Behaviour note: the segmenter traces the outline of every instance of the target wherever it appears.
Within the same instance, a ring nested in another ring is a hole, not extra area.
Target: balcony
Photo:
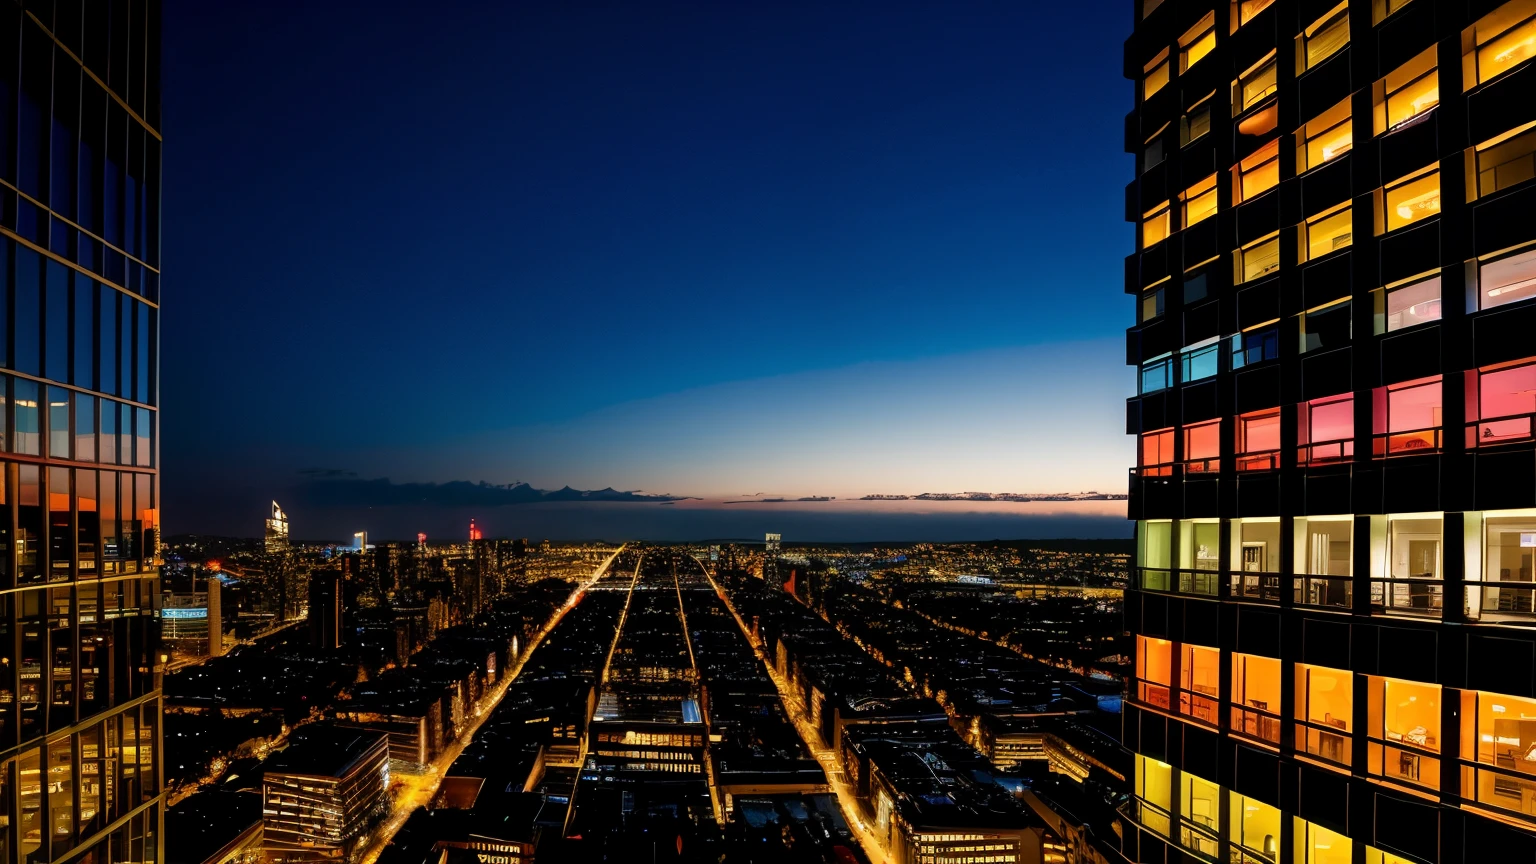
[[[1444,606],[1444,585],[1437,579],[1407,578],[1371,579],[1371,603],[1373,610],[1431,617],[1441,617]]]
[[[1483,419],[1467,425],[1466,444],[1468,449],[1497,446],[1505,444],[1528,442],[1536,438],[1532,431],[1536,426],[1536,414],[1524,413]]]
[[[1383,434],[1373,435],[1373,456],[1378,459],[1398,456],[1431,454],[1440,452],[1443,445],[1442,430],[1438,427]]]

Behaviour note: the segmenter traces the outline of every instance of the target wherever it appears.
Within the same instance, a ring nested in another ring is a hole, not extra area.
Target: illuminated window
[[[1489,513],[1483,521],[1483,581],[1481,611],[1485,613],[1518,613],[1527,617],[1535,610],[1536,593],[1536,511],[1496,511]]]
[[[1167,591],[1169,586],[1168,575],[1171,558],[1171,520],[1150,520],[1139,523],[1137,560],[1141,573],[1141,586],[1144,590]]]
[[[1144,291],[1139,302],[1140,318],[1142,322],[1150,321],[1162,316],[1165,312],[1165,293],[1162,284],[1167,281],[1167,277],[1152,286]]]
[[[1219,339],[1212,338],[1196,345],[1187,347],[1180,352],[1180,380],[1184,383],[1190,383],[1214,376],[1218,372],[1219,349]]]
[[[1421,785],[1438,790],[1440,783],[1440,761],[1436,756],[1441,750],[1441,718],[1440,707],[1441,689],[1440,685],[1372,676],[1367,676],[1368,716],[1367,735],[1369,739],[1368,772],[1391,780]]]
[[[1298,605],[1329,606],[1349,609],[1352,604],[1352,586],[1349,579],[1352,569],[1352,516],[1298,517],[1294,524],[1296,585],[1295,600]]]
[[[1240,848],[1244,854],[1242,858],[1233,855],[1231,861],[1254,862],[1259,860],[1277,862],[1281,817],[1279,809],[1254,798],[1243,796],[1235,792],[1229,792],[1229,810],[1228,839],[1235,846]]]
[[[1167,130],[1169,124],[1165,123],[1160,129],[1146,140],[1141,159],[1141,169],[1143,173],[1162,163],[1165,159],[1164,134]]]
[[[1345,203],[1310,218],[1300,226],[1300,252],[1303,262],[1313,260],[1349,246],[1352,239],[1352,209],[1350,204]]]
[[[1372,582],[1372,605],[1422,614],[1439,614],[1443,606],[1443,587],[1441,580],[1443,521],[1439,514],[1395,516],[1388,517],[1388,580]]]
[[[1233,569],[1248,573],[1274,573],[1279,571],[1280,537],[1280,523],[1278,518],[1248,518],[1232,521]]]
[[[1410,0],[1372,0],[1372,26],[1378,25],[1388,17],[1407,5]]]
[[[1261,325],[1253,329],[1232,336],[1232,365],[1235,369],[1278,358],[1278,327],[1271,325]]]
[[[1219,693],[1220,651],[1214,648],[1187,644],[1180,646],[1181,653],[1180,696],[1179,713],[1213,725],[1220,723],[1217,697]]]
[[[1234,205],[1251,199],[1276,186],[1279,181],[1279,139],[1262,147],[1239,162],[1233,169],[1234,177],[1233,189]]]
[[[1210,95],[1188,110],[1180,121],[1180,134],[1181,146],[1185,146],[1209,133],[1211,126],[1211,109],[1212,99]]]
[[[1179,39],[1181,74],[1211,52],[1215,46],[1214,12],[1209,12]]]
[[[1441,278],[1438,272],[1429,277],[1416,277],[1376,293],[1375,298],[1377,314],[1384,317],[1376,332],[1390,332],[1441,319]]]
[[[1475,403],[1468,406],[1470,418],[1468,447],[1483,447],[1513,442],[1528,441],[1532,438],[1532,418],[1536,413],[1536,362],[1523,360],[1489,367],[1469,373],[1469,392],[1475,395]]]
[[[1232,0],[1230,7],[1230,31],[1234,32],[1270,6],[1275,0]]]
[[[1536,295],[1536,247],[1526,247],[1513,252],[1497,253],[1475,263],[1475,281],[1480,308],[1486,309],[1531,298]]]
[[[1238,250],[1234,257],[1234,282],[1238,284],[1264,277],[1278,270],[1280,265],[1280,244],[1278,232],[1252,242]]]
[[[1180,831],[1179,841],[1181,845],[1214,860],[1219,850],[1220,804],[1221,788],[1215,784],[1184,771],[1180,775],[1181,802]]]
[[[1173,450],[1174,431],[1170,428],[1167,429],[1143,433],[1141,437],[1142,474],[1153,476],[1171,474],[1170,467],[1174,460]]]
[[[1143,239],[1143,248],[1147,248],[1165,239],[1170,232],[1170,206],[1168,202],[1163,202],[1145,213],[1142,225]]]
[[[1442,397],[1440,375],[1376,388],[1373,392],[1373,434],[1375,438],[1374,453],[1376,457],[1434,452],[1441,447]]]
[[[1302,353],[1318,350],[1325,350],[1347,346],[1351,338],[1351,302],[1345,299],[1309,310],[1301,316],[1300,349]]]
[[[1353,693],[1353,675],[1349,671],[1297,663],[1296,671],[1296,748],[1319,758],[1350,766]]]
[[[1142,394],[1156,392],[1167,389],[1172,386],[1173,359],[1171,354],[1165,354],[1160,357],[1143,364],[1140,371],[1140,390]]]
[[[1536,54],[1536,0],[1512,0],[1482,18],[1463,32],[1463,85],[1466,90],[1489,81],[1521,64]]]
[[[1189,227],[1215,214],[1217,210],[1216,174],[1212,175],[1196,183],[1180,195],[1183,208],[1183,226]]]
[[[1255,106],[1277,90],[1276,60],[1273,51],[1265,58],[1243,73],[1232,84],[1234,114],[1240,114],[1250,108]]]
[[[1352,393],[1339,396],[1327,397],[1301,403],[1298,407],[1299,445],[1299,463],[1303,465],[1318,465],[1349,461],[1354,455],[1354,406]]]
[[[1293,851],[1295,864],[1352,864],[1352,840],[1348,837],[1297,817],[1293,816],[1294,841]]]
[[[1376,193],[1379,209],[1376,233],[1389,232],[1440,214],[1440,178],[1438,170],[1430,168],[1393,182]]]
[[[1219,569],[1219,544],[1220,527],[1219,520],[1213,519],[1180,520],[1180,569],[1204,572],[1213,572]],[[1198,593],[1216,593],[1212,591]]]
[[[1307,27],[1297,38],[1297,65],[1298,73],[1312,69],[1344,48],[1349,41],[1348,1],[1344,1]]]
[[[1349,151],[1352,147],[1352,120],[1350,100],[1345,99],[1304,125],[1297,133],[1297,171],[1302,172],[1318,166]]]
[[[1185,464],[1187,473],[1211,473],[1219,471],[1220,441],[1220,420],[1212,420],[1189,425],[1184,428],[1185,442]]]
[[[1280,428],[1280,413],[1278,408],[1241,415],[1237,419],[1236,430],[1237,471],[1271,470],[1279,468]]]
[[[1260,656],[1247,653],[1232,653],[1232,731],[1279,744],[1279,661],[1271,656]]]
[[[1149,99],[1168,83],[1170,73],[1168,61],[1169,49],[1165,48],[1144,67],[1145,76],[1143,82],[1143,100]]]
[[[1139,811],[1139,822],[1148,829],[1164,836],[1171,836],[1172,769],[1168,764],[1137,754],[1135,758],[1134,793],[1136,797]]]
[[[1536,799],[1536,738],[1536,700],[1480,691],[1463,691],[1461,708],[1463,716],[1460,752],[1462,760],[1482,767],[1464,769],[1463,796],[1489,806],[1530,814],[1532,801]],[[1475,782],[1467,782],[1469,774],[1475,777]]]
[[[1476,196],[1485,196],[1536,178],[1536,122],[1525,124],[1477,146],[1472,153],[1475,159],[1476,185],[1474,192]]]
[[[1373,123],[1375,136],[1403,127],[1424,116],[1438,105],[1438,72],[1435,46],[1432,46],[1376,82],[1373,87]]]
[[[1137,662],[1138,698],[1144,703],[1165,709],[1171,709],[1169,691],[1172,682],[1171,671],[1172,643],[1167,640],[1137,636]]]

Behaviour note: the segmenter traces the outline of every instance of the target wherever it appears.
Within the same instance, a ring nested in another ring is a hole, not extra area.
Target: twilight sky
[[[1104,2],[1109,29],[1082,26],[1083,3],[748,3],[206,3],[166,2],[163,443],[167,532],[254,533],[268,497],[286,501],[299,536],[320,539],[353,531],[459,533],[460,510],[440,505],[327,511],[309,469],[396,482],[525,481],[541,488],[621,488],[712,498],[957,491],[1123,490],[1133,446],[1121,432],[1133,379],[1122,358],[1130,305],[1119,284],[1132,233],[1119,211],[1132,163],[1119,144],[1131,86],[1118,75],[1130,9]],[[671,520],[523,513],[513,504],[477,516],[493,534],[582,537],[635,530],[651,536],[762,532],[751,519],[702,515],[726,506],[673,508]],[[1028,515],[933,529],[949,537],[1042,536]],[[921,520],[887,521],[872,510],[847,539],[925,539]]]

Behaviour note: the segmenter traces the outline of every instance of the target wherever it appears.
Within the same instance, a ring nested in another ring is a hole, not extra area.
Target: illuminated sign
[[[162,617],[172,619],[202,619],[207,617],[207,608],[164,608],[162,611]]]

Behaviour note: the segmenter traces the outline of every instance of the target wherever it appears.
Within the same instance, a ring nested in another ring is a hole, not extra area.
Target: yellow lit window
[[[1347,98],[1304,125],[1297,133],[1297,171],[1302,172],[1320,165],[1349,151],[1352,147],[1352,122],[1350,100]]]
[[[1167,640],[1137,636],[1137,656],[1138,698],[1143,702],[1166,710],[1171,708],[1169,697],[1169,687],[1171,683],[1171,669],[1172,643]],[[1155,523],[1171,530],[1171,523],[1159,522]]]
[[[1536,700],[1488,692],[1462,691],[1462,714],[1460,754],[1462,759],[1488,768],[1464,768],[1463,797],[1474,798],[1485,805],[1525,812],[1529,810],[1528,802],[1536,798],[1536,737]],[[1470,784],[1468,774],[1476,779]]]
[[[1217,210],[1216,175],[1213,174],[1190,187],[1180,196],[1183,206],[1183,226],[1189,227],[1215,214]]]
[[[1146,322],[1164,314],[1164,291],[1160,288],[1147,290],[1142,296],[1140,305],[1141,313],[1141,321]]]
[[[1300,252],[1303,261],[1312,260],[1350,246],[1352,239],[1352,207],[1346,203],[1310,218],[1301,225]]]
[[[1405,858],[1380,850],[1367,846],[1365,860],[1367,864],[1416,864],[1412,860]]]
[[[1440,715],[1441,686],[1434,684],[1370,676],[1367,681],[1369,698],[1367,734],[1371,740],[1368,764],[1370,773],[1390,779],[1438,789],[1440,762],[1433,754],[1441,752]]]
[[[1186,847],[1213,859],[1217,857],[1219,844],[1218,835],[1220,823],[1220,786],[1185,771],[1180,776],[1181,824],[1180,840]]]
[[[1235,204],[1251,199],[1277,185],[1279,181],[1279,140],[1276,139],[1243,159],[1234,168],[1233,198]]]
[[[1470,26],[1462,33],[1464,89],[1468,90],[1513,69],[1536,54],[1536,0],[1511,0]]]
[[[1235,282],[1241,283],[1260,278],[1278,270],[1280,263],[1280,242],[1278,234],[1272,234],[1251,243],[1239,250],[1234,256]]]
[[[1234,114],[1239,114],[1260,103],[1277,89],[1277,78],[1275,56],[1273,50],[1263,59],[1243,73],[1232,85]]]
[[[1410,0],[1372,0],[1372,26],[1378,25],[1388,17],[1407,5]]]
[[[1435,46],[1432,46],[1376,82],[1373,87],[1373,126],[1375,136],[1402,127],[1423,116],[1438,105],[1438,71]]]
[[[1485,196],[1536,177],[1536,122],[1528,123],[1475,147],[1476,196]]]
[[[1232,0],[1230,7],[1230,29],[1233,33],[1242,26],[1246,24],[1263,11],[1273,4],[1274,0]]]
[[[1305,29],[1297,38],[1297,70],[1303,72],[1312,69],[1344,48],[1349,42],[1348,0],[1344,0]]]
[[[1142,225],[1143,241],[1143,247],[1147,248],[1165,239],[1170,232],[1170,207],[1168,203],[1164,202],[1145,213]]]
[[[1134,792],[1140,805],[1141,823],[1150,829],[1165,836],[1171,835],[1170,819],[1172,791],[1172,770],[1170,765],[1138,754],[1135,763]]]
[[[1386,187],[1381,194],[1384,202],[1383,223],[1377,226],[1379,234],[1384,225],[1384,231],[1391,231],[1440,214],[1440,179],[1438,170],[1429,170],[1401,179]]]
[[[1168,62],[1169,49],[1164,48],[1157,56],[1144,67],[1145,76],[1143,83],[1143,100],[1148,99],[1161,89],[1168,83],[1170,74]]]
[[[1252,854],[1273,861],[1277,858],[1281,820],[1279,809],[1257,799],[1241,795],[1236,792],[1229,792],[1229,809],[1228,838],[1230,842]],[[1232,860],[1239,860],[1235,854]]]
[[[1353,674],[1347,671],[1318,666],[1296,664],[1296,700],[1295,709],[1297,749],[1317,757],[1345,765],[1350,765],[1353,694]]]
[[[1209,12],[1179,39],[1181,73],[1191,67],[1215,48],[1215,12]]]
[[[1352,840],[1347,836],[1293,816],[1294,837],[1293,858],[1295,864],[1352,864]]]

